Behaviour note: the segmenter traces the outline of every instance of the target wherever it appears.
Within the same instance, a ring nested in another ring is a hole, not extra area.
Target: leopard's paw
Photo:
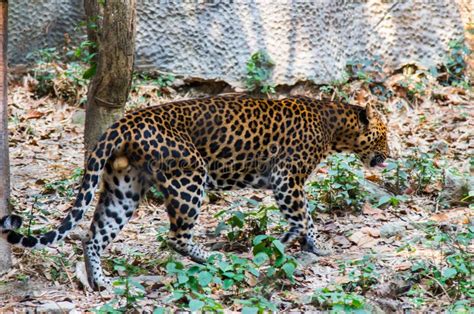
[[[312,241],[302,241],[301,246],[302,250],[308,252],[312,253],[318,256],[326,256],[331,255],[331,250],[327,248],[324,248],[318,245]]]

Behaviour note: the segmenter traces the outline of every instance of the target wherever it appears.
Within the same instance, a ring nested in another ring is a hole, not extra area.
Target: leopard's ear
[[[370,123],[375,121],[377,116],[376,111],[373,104],[367,102],[365,110],[361,110],[359,113],[359,119],[362,124],[368,126]]]
[[[366,108],[365,110],[367,118],[369,122],[374,120],[376,117],[376,110],[373,104],[369,102],[369,103],[366,104]]]

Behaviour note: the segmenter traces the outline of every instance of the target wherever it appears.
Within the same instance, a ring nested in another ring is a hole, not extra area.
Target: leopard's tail
[[[19,228],[22,224],[22,218],[16,215],[9,215],[5,216],[0,219],[0,230],[2,238],[6,239],[10,244],[28,248],[40,248],[51,245],[65,238],[77,225],[83,218],[85,213],[92,202],[96,191],[99,185],[101,175],[108,160],[113,156],[123,151],[124,144],[124,140],[118,137],[118,131],[112,126],[102,136],[88,158],[86,167],[79,192],[75,201],[74,206],[56,229],[40,235],[24,235],[12,230]]]

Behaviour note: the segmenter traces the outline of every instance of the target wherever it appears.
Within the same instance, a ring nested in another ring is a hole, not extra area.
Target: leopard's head
[[[359,112],[359,122],[360,128],[356,139],[355,140],[354,151],[360,158],[363,163],[367,166],[373,167],[378,166],[383,166],[383,162],[389,156],[389,150],[387,138],[387,127],[381,114],[374,108],[372,104],[367,104],[366,109]]]

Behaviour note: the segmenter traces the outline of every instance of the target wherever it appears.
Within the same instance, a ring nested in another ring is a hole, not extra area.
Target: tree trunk
[[[0,3],[0,83],[0,165],[0,217],[1,217],[9,213],[9,194],[10,186],[9,163],[8,131],[7,124],[8,119],[7,100],[7,87],[8,83],[7,78],[7,32],[8,0],[1,0]],[[11,254],[10,247],[6,241],[0,241],[0,272],[7,271],[11,266]]]
[[[84,0],[84,6],[88,21],[93,21],[97,27],[87,29],[89,40],[96,43],[96,72],[89,86],[86,110],[85,135],[85,142],[86,154],[92,150],[98,139],[111,124],[123,115],[124,107],[127,100],[131,85],[134,57],[136,26],[136,0],[115,0],[111,1],[89,0]]]

